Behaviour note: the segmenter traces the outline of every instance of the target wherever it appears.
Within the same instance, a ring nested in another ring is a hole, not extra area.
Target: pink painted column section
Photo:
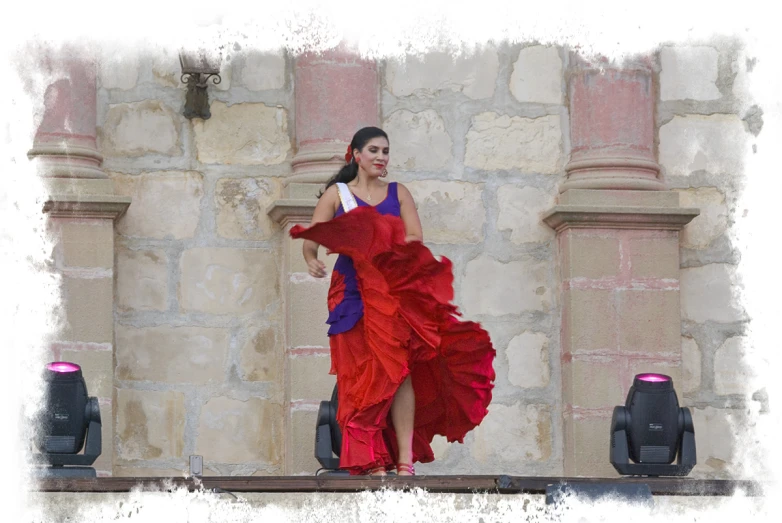
[[[329,280],[310,278],[301,254],[302,242],[290,240],[287,232],[296,224],[309,225],[317,200],[317,195],[327,181],[343,166],[346,148],[355,132],[364,126],[376,126],[380,123],[379,104],[380,89],[377,63],[365,60],[341,47],[319,55],[307,54],[297,57],[295,64],[295,122],[297,151],[292,161],[292,175],[286,179],[284,197],[271,205],[267,212],[283,229],[281,289],[285,292],[285,404],[286,408],[285,475],[314,474],[320,466],[313,456],[316,415],[320,402],[330,399],[335,379],[330,373],[330,353],[326,326],[327,312],[326,302]],[[320,257],[330,270],[337,256],[329,256],[321,249]]]
[[[380,120],[379,107],[379,82],[377,64],[373,61],[366,61],[341,47],[321,54],[306,54],[296,58],[295,71],[295,107],[297,152],[292,162],[294,179],[300,182],[322,182],[339,169],[344,161],[345,150],[354,133],[363,126],[377,126]]]
[[[28,154],[32,158],[37,158],[41,176],[63,178],[108,178],[100,166],[103,160],[96,147],[96,63],[89,57],[80,55],[79,51],[65,48],[59,52],[49,52],[40,59],[41,73],[49,76],[51,81],[44,93],[45,112],[34,139],[34,145]]]
[[[645,58],[627,62],[622,68],[604,62],[591,64],[575,56],[569,76],[572,157],[566,167],[568,178],[561,186],[558,204],[542,219],[557,232],[562,304],[561,353],[563,417],[563,466],[565,476],[615,477],[617,473],[609,462],[610,426],[613,407],[623,404],[634,374],[642,372],[659,372],[673,376],[675,386],[680,383],[681,351],[681,320],[679,290],[679,230],[699,213],[696,209],[680,209],[678,193],[667,191],[660,178],[654,147],[655,127],[655,96],[651,61]]]
[[[113,410],[114,379],[113,364],[113,312],[114,220],[126,210],[131,200],[114,195],[113,184],[101,167],[102,159],[96,144],[97,128],[96,63],[87,50],[66,47],[56,50],[43,47],[37,55],[31,53],[31,63],[38,66],[48,83],[43,94],[44,113],[28,155],[35,163],[48,194],[43,210],[48,215],[47,226],[55,241],[53,257],[54,267],[61,276],[64,319],[63,326],[50,346],[52,360],[73,362],[81,366],[90,396],[99,397],[102,422],[102,453],[93,466],[101,477],[113,474],[114,415]]]
[[[651,62],[646,59],[638,60],[621,69],[607,64],[592,64],[574,56],[576,64],[570,75],[569,89],[571,128],[571,158],[566,168],[568,179],[560,188],[561,192],[571,189],[603,189],[661,190],[665,187],[659,178],[659,167],[655,159],[654,144],[654,121],[655,91],[653,87]]]
[[[66,46],[57,49],[43,47],[30,56],[32,62],[38,66],[42,75],[48,81],[43,94],[44,113],[27,156],[36,163],[38,173],[44,180],[49,194],[44,210],[53,217],[87,217],[113,220],[123,214],[130,202],[128,198],[115,196],[113,183],[101,167],[103,158],[97,148],[97,112],[96,59],[86,48]]]

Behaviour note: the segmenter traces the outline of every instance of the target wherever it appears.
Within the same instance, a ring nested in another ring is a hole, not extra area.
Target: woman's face
[[[383,137],[377,137],[368,141],[362,150],[356,151],[355,156],[356,161],[360,167],[370,176],[375,177],[380,177],[388,165],[389,157],[389,143],[387,139]]]

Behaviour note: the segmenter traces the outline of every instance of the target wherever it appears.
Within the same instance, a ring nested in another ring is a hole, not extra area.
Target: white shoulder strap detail
[[[336,183],[338,190],[343,209],[348,212],[358,207],[357,203],[354,196],[346,184],[342,183]]]

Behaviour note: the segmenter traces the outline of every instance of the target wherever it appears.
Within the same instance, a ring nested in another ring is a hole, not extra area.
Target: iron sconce
[[[220,70],[221,61],[220,57],[210,57],[206,53],[188,54],[180,52],[179,56],[182,73],[181,81],[187,85],[187,91],[183,115],[188,119],[200,118],[205,120],[211,118],[207,88],[210,78],[212,79],[212,83],[216,85],[221,83]]]

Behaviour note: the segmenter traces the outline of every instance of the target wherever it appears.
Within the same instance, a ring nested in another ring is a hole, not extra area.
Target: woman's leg
[[[391,408],[391,417],[396,435],[399,453],[398,462],[412,465],[413,458],[412,451],[415,410],[415,394],[409,374],[397,391],[394,398]],[[398,475],[410,475],[406,471]]]

